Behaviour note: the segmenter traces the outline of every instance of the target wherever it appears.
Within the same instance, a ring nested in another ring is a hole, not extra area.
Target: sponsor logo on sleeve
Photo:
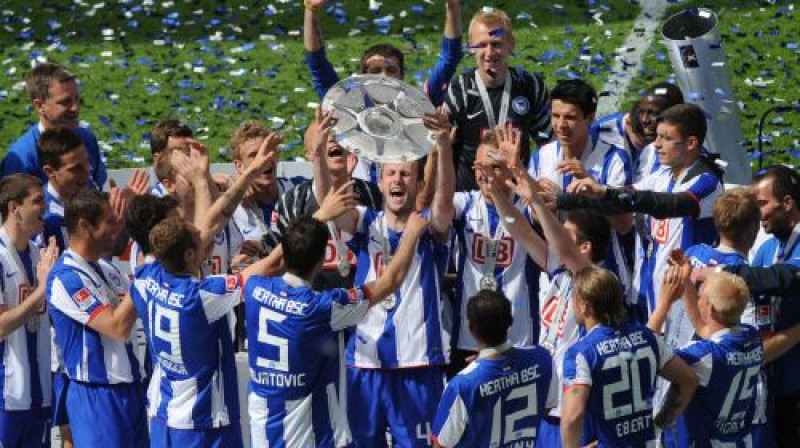
[[[91,295],[90,291],[86,288],[82,288],[74,294],[72,297],[75,303],[82,309],[87,308],[92,302]]]
[[[226,277],[226,289],[228,292],[232,292],[236,290],[238,288],[239,280],[238,282],[238,277],[233,275],[230,275]]]

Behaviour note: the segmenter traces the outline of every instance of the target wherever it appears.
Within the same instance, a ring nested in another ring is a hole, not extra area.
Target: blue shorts
[[[349,425],[353,435],[354,447],[379,448],[387,446],[386,428],[388,427],[395,447],[431,447],[432,422],[444,388],[444,371],[439,367],[427,367],[392,370],[364,369],[349,367],[347,373],[347,408]]]
[[[70,385],[67,396],[67,409],[71,418],[70,423],[75,446],[82,448],[144,448],[149,447],[148,430],[143,389],[139,383],[110,385],[97,385],[73,381]]]
[[[199,429],[181,429],[169,428],[161,418],[152,418],[150,425],[151,447],[157,448],[241,448],[243,444],[241,429],[238,421],[231,425],[219,428]]]
[[[753,424],[751,430],[752,442],[753,442],[752,446],[760,448],[773,448],[777,447],[775,430],[773,422],[771,421],[761,424]]]
[[[536,447],[545,448],[558,448],[562,447],[562,442],[560,430],[560,419],[555,417],[550,417],[546,416],[541,419],[538,433],[537,434]]]
[[[69,425],[69,420],[66,405],[67,397],[70,381],[71,381],[65,372],[61,371],[59,372],[52,373],[52,385],[53,389],[52,400],[52,425],[56,427],[60,426]]]
[[[6,411],[0,410],[0,447],[7,448],[50,448],[50,428],[51,408],[44,408],[21,411]]]

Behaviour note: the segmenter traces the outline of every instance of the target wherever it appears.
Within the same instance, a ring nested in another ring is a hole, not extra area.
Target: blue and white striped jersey
[[[135,275],[130,293],[138,309],[146,306],[146,326],[154,368],[148,391],[149,416],[163,420],[168,427],[180,429],[206,429],[238,424],[239,410],[235,363],[231,335],[226,317],[233,307],[241,302],[241,284],[239,276],[211,276],[201,280],[191,276],[168,273],[158,261],[140,266]]]
[[[160,181],[156,181],[152,186],[149,192],[150,195],[158,197],[164,197],[168,195],[169,193],[166,188]]]
[[[672,358],[672,352],[649,328],[636,324],[625,324],[616,328],[600,325],[594,327],[584,336],[568,349],[564,358],[563,375],[564,390],[577,386],[588,386],[590,390],[584,414],[584,433],[581,447],[597,439],[600,447],[640,447],[655,448],[657,443],[653,418],[653,399],[658,371]]]
[[[63,253],[49,275],[46,291],[52,323],[55,330],[56,342],[61,350],[66,371],[71,380],[94,384],[112,384],[133,383],[141,380],[142,371],[133,351],[131,340],[119,341],[101,334],[88,326],[89,322],[106,307],[117,305],[127,294],[129,283],[126,277],[111,263],[101,259],[97,262],[91,262],[69,249]]]
[[[513,323],[509,330],[508,339],[511,344],[518,347],[534,345],[538,339],[539,324],[538,311],[539,277],[541,270],[528,255],[523,245],[519,244],[503,229],[498,233],[497,228],[502,225],[494,204],[487,204],[480,190],[469,192],[457,192],[454,197],[457,242],[454,251],[458,280],[456,284],[456,299],[453,328],[455,340],[454,347],[464,350],[477,351],[477,344],[467,327],[466,316],[467,301],[480,290],[480,281],[484,274],[489,244],[492,238],[498,239],[498,246],[494,269],[491,274],[496,280],[499,287],[510,301],[513,318]],[[530,221],[527,208],[520,199],[515,197],[514,202],[517,209]],[[485,229],[484,217],[488,214],[485,218],[491,228]]]
[[[718,237],[712,215],[712,208],[714,203],[724,190],[723,184],[710,170],[700,158],[693,165],[685,169],[677,179],[673,176],[671,168],[665,166],[635,185],[636,190],[674,193],[687,192],[699,203],[700,215],[661,219],[646,216],[646,224],[641,231],[645,232],[646,244],[637,245],[632,294],[636,294],[636,303],[646,303],[650,313],[655,308],[657,288],[653,285],[660,285],[667,268],[667,261],[670,251],[677,248],[686,249],[697,244],[714,244]]]
[[[401,287],[390,297],[368,311],[365,317],[357,326],[348,344],[346,359],[348,365],[363,368],[393,368],[416,367],[446,364],[449,359],[449,335],[442,326],[442,281],[449,254],[448,244],[437,241],[430,231],[426,231],[420,238],[409,270]],[[359,220],[355,236],[347,243],[358,259],[355,285],[361,286],[375,279],[384,268],[383,230],[384,212],[359,207]],[[402,233],[388,229],[389,250],[393,253],[398,247]]]
[[[234,256],[239,253],[244,241],[241,231],[234,221],[230,220],[224,229],[215,235],[211,252],[203,268],[204,275],[223,275],[232,273],[231,268],[231,262]]]
[[[287,447],[300,446],[333,447],[335,425],[345,412],[340,408],[337,390],[339,357],[336,332],[355,325],[363,318],[369,307],[368,293],[361,289],[333,289],[321,292],[313,291],[309,284],[295,275],[287,273],[282,277],[250,277],[244,290],[248,335],[250,378],[248,405],[254,446]]]
[[[580,161],[587,173],[600,183],[616,188],[632,185],[632,168],[630,156],[623,150],[601,139],[597,140],[589,138]],[[559,173],[557,169],[558,163],[564,160],[560,142],[556,140],[545,145],[538,151],[533,154],[529,166],[529,172],[535,179],[549,179],[565,192],[574,179],[572,175]],[[623,244],[622,235],[612,230],[612,236],[605,259],[605,266],[616,275],[626,292],[631,289],[631,264],[625,255],[628,251]]]
[[[447,386],[438,407],[433,423],[434,438],[444,447],[457,448],[534,447],[541,417],[546,415],[546,409],[555,406],[558,384],[552,359],[548,352],[541,347],[513,348],[505,345],[481,351],[479,357],[452,379]],[[496,353],[501,351],[500,358],[487,358],[489,352]]]
[[[49,366],[51,361],[50,348],[50,322],[44,305],[39,312],[0,341],[0,411],[20,411],[51,406],[51,378]],[[36,286],[35,268],[39,258],[38,248],[31,242],[25,251],[18,252],[4,229],[0,227],[0,312],[5,312],[23,303]]]
[[[708,339],[698,341],[674,352],[690,365],[698,377],[699,385],[690,403],[679,420],[678,429],[679,446],[691,446],[699,448],[722,446],[740,448],[751,446],[750,431],[756,406],[756,385],[763,361],[763,346],[758,330],[748,325],[739,325],[716,332]]]

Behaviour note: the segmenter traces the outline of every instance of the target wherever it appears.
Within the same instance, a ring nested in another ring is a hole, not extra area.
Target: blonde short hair
[[[242,145],[247,142],[254,139],[264,139],[272,133],[263,123],[253,120],[244,123],[235,129],[235,130],[229,141],[230,155],[233,160],[241,160],[242,157],[241,150]]]
[[[750,292],[744,280],[740,277],[727,272],[715,272],[707,278],[703,287],[706,298],[713,309],[719,317],[722,323],[727,326],[733,326],[739,322],[742,314],[750,299]]]
[[[749,187],[739,187],[725,192],[715,201],[712,211],[714,222],[720,234],[737,242],[753,237],[749,233],[757,231],[760,219],[760,213],[755,194]]]
[[[504,31],[512,43],[514,42],[513,30],[511,21],[508,15],[502,10],[494,8],[483,8],[474,14],[469,25],[469,31],[470,33],[475,23],[480,23],[486,25],[496,25]]]

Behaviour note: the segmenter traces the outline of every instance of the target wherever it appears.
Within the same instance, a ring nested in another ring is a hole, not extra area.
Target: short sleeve
[[[209,276],[200,283],[198,291],[208,322],[212,323],[224,317],[237,305],[241,303],[242,291],[241,276],[237,275],[219,275],[215,276]]]
[[[86,325],[104,309],[107,305],[106,301],[99,297],[94,289],[86,286],[77,273],[61,270],[52,279],[50,294],[48,298],[51,306],[82,325]]]
[[[685,361],[692,369],[698,377],[699,385],[704,387],[708,385],[712,374],[713,366],[713,360],[712,355],[708,349],[706,341],[697,341],[681,349],[676,350],[675,354]]]
[[[433,435],[440,445],[447,447],[455,447],[461,440],[469,419],[469,410],[463,398],[458,392],[459,380],[456,378],[447,386],[441,399],[433,421]]]
[[[720,183],[718,178],[708,173],[702,173],[699,177],[689,188],[688,191],[692,193],[699,201],[711,195],[720,188]]]
[[[354,326],[360,322],[366,314],[369,308],[370,300],[370,295],[369,290],[364,286],[347,289],[336,289],[327,293],[327,301],[331,304],[330,325],[332,330],[337,331]]]
[[[592,380],[591,371],[587,360],[583,353],[573,347],[568,348],[563,361],[563,387],[565,390],[572,387],[581,385],[592,386]]]

